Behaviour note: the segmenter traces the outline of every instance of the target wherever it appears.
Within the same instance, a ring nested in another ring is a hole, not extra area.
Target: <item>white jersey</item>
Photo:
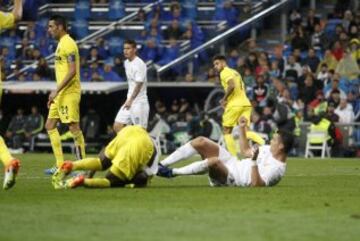
[[[247,187],[251,185],[252,159],[244,159],[239,161],[234,157],[229,154],[223,147],[219,147],[220,149],[219,158],[224,164],[227,167],[229,174],[227,182],[227,185],[236,186]],[[259,147],[259,154],[257,160],[256,160],[260,176],[265,183],[266,186],[272,186],[278,183],[284,175],[286,168],[286,164],[274,158],[270,150],[270,145],[264,145]],[[211,180],[215,185],[214,180]]]
[[[134,100],[133,103],[148,101],[147,94],[147,68],[145,63],[140,58],[136,56],[132,61],[126,60],[124,64],[128,83],[128,89],[127,98],[129,99],[133,93],[134,89],[135,89],[136,83],[143,83],[142,87],[140,91]]]

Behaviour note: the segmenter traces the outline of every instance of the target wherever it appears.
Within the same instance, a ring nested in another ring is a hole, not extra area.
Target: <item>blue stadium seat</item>
[[[115,21],[125,16],[125,6],[122,1],[123,0],[111,0],[109,4],[109,14],[108,16],[110,20]]]
[[[188,19],[192,19],[192,20],[196,19],[197,15],[197,5],[198,1],[196,0],[182,0],[181,3],[184,13],[185,11],[185,15]]]
[[[116,36],[112,37],[108,40],[109,52],[111,56],[116,56],[122,54],[123,50],[123,39],[119,37],[114,37]]]
[[[72,31],[76,37],[77,39],[81,39],[85,37],[89,34],[88,25],[88,21],[84,19],[76,19],[72,24]]]
[[[78,2],[75,7],[75,18],[76,20],[85,19],[89,19],[91,15],[90,12],[90,5],[89,1],[86,1],[82,0]]]

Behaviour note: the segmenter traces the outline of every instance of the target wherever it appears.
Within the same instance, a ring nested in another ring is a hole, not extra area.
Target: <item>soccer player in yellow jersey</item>
[[[220,103],[224,109],[222,120],[223,129],[224,135],[224,139],[226,146],[228,150],[233,156],[237,156],[235,142],[232,135],[232,129],[236,126],[238,121],[241,116],[243,116],[247,119],[247,123],[250,123],[250,119],[252,108],[251,104],[249,100],[246,95],[246,90],[240,74],[235,70],[228,67],[225,56],[220,55],[213,57],[213,63],[214,67],[220,74],[220,80],[225,92],[225,96],[221,99]],[[246,132],[247,138],[261,145],[263,145],[265,142],[259,135],[254,132],[248,130],[248,126]]]
[[[13,157],[10,153],[2,137],[0,135],[0,161],[2,161],[5,167],[5,174],[4,178],[3,187],[6,190],[10,188],[14,185],[16,180],[16,176],[20,167],[20,161]],[[14,7],[12,13],[7,13],[0,11],[0,34],[3,29],[11,28],[15,26],[16,21],[18,21],[22,18],[23,8],[22,4],[22,0],[14,0]],[[2,84],[1,65],[0,67],[0,103],[1,105],[2,88]]]
[[[85,144],[83,135],[79,125],[80,117],[79,108],[81,96],[80,75],[80,60],[78,48],[76,42],[71,38],[67,32],[67,23],[65,18],[56,14],[55,16],[51,17],[48,24],[48,31],[53,38],[59,41],[55,54],[55,70],[57,86],[56,90],[52,91],[49,96],[47,105],[49,109],[48,117],[45,126],[49,136],[56,161],[56,167],[44,170],[46,174],[53,174],[56,170],[56,168],[61,166],[64,161],[60,136],[57,127],[58,120],[68,125],[70,131],[73,135],[76,148],[77,159],[85,158]]]
[[[55,172],[52,179],[55,189],[59,189],[74,188],[80,186],[101,188],[118,187],[123,187],[128,184],[135,184],[135,186],[142,187],[146,186],[149,178],[156,174],[158,169],[158,161],[160,153],[159,148],[155,141],[150,137],[146,130],[139,125],[130,125],[124,127],[118,132],[116,136],[96,158],[88,158],[73,162],[69,161],[65,161],[63,165]],[[110,169],[104,178],[85,178],[83,174],[65,181],[65,177],[73,171],[79,170],[100,171]]]

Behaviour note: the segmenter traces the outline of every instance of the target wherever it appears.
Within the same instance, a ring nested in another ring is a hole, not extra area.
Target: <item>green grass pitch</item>
[[[277,186],[270,188],[209,188],[206,176],[183,177],[170,180],[154,178],[150,187],[145,189],[133,189],[129,188],[100,190],[79,189],[55,191],[51,185],[50,177],[43,176],[43,169],[51,166],[52,154],[27,154],[19,156],[22,160],[22,167],[17,184],[14,189],[7,191],[0,190],[0,241],[26,241],[103,240],[132,241],[143,240],[166,241],[176,240],[191,241],[201,241],[222,240],[226,241],[283,240],[295,241],[300,240],[352,241],[359,240],[360,234],[360,161],[353,159],[335,159],[321,160],[289,159],[286,177]]]

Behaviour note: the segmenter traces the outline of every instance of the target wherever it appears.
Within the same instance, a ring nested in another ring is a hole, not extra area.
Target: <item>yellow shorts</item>
[[[15,23],[15,18],[13,14],[12,13],[4,12],[0,11],[0,30],[3,29],[7,29],[13,27]]]
[[[246,107],[237,107],[225,108],[222,118],[222,123],[223,127],[233,127],[237,125],[240,117],[243,116],[248,120],[248,124],[250,124],[250,120],[252,109],[252,107],[248,106],[244,106]]]
[[[80,118],[80,112],[79,107],[80,103],[81,95],[77,93],[71,93],[63,96],[58,96],[51,105],[49,111],[48,119],[60,119],[61,123],[66,123],[79,122]]]
[[[105,151],[105,156],[112,160],[112,166],[109,168],[111,172],[122,180],[131,180],[135,174],[142,170],[147,164],[151,158],[154,152],[154,145],[150,137],[146,131],[140,126],[128,126],[124,127],[110,143],[106,146]]]

